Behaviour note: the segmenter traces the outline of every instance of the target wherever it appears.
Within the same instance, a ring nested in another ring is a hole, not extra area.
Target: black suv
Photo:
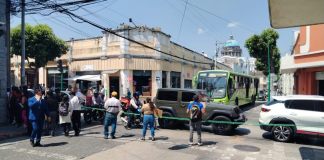
[[[220,104],[220,103],[209,102],[204,90],[201,90],[164,88],[162,89],[158,89],[156,97],[154,100],[156,105],[159,109],[163,110],[163,116],[168,117],[188,118],[190,116],[186,112],[188,104],[191,102],[194,95],[200,95],[201,98],[206,108],[207,113],[203,115],[204,125],[212,125],[214,133],[219,134],[230,134],[234,129],[238,127],[239,124],[231,124],[211,123],[207,120],[219,121],[234,122],[245,122],[246,120],[245,116],[242,114],[240,109],[236,106]],[[170,128],[174,127],[176,123],[183,123],[186,121],[167,119],[169,118],[163,118],[159,119],[159,123],[162,128]]]

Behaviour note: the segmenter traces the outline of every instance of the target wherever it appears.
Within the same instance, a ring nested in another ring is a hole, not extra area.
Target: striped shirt
[[[121,104],[119,100],[114,97],[110,98],[105,102],[104,108],[105,108],[107,112],[117,114],[121,109]]]

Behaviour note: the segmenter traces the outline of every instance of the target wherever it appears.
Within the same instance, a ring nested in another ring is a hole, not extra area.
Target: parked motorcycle
[[[140,128],[142,125],[142,116],[140,115],[132,115],[135,113],[139,113],[141,112],[136,112],[129,107],[131,107],[130,102],[130,98],[126,97],[121,97],[121,99],[120,100],[123,113],[120,115],[122,123],[123,126],[127,129],[131,129],[131,126],[135,126],[136,128]],[[133,117],[133,121],[130,123],[129,122]]]
[[[91,124],[93,120],[94,121],[97,121],[101,123],[102,124],[104,123],[105,111],[102,109],[104,109],[103,104],[99,104],[101,105],[95,105],[89,108],[86,108],[83,117],[84,115],[84,120],[87,124]]]

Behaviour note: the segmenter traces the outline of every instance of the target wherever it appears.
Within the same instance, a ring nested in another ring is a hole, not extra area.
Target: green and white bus
[[[206,90],[207,94],[211,99],[211,101],[226,104],[241,106],[250,103],[255,103],[258,91],[259,79],[253,76],[222,70],[204,70],[206,71],[201,71],[194,77],[193,86],[195,89],[201,89]]]

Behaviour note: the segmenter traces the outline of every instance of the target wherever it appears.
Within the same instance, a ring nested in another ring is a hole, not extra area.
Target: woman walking
[[[155,128],[154,124],[155,118],[154,116],[155,106],[149,97],[148,99],[147,97],[146,101],[147,103],[143,105],[141,112],[144,114],[143,121],[142,137],[141,140],[145,140],[146,131],[148,126],[150,127],[151,135],[152,139],[150,140],[155,141]]]
[[[69,105],[69,97],[66,95],[65,95],[62,100],[62,102],[60,102],[59,109],[59,121],[60,125],[64,128],[63,129],[65,136],[69,136],[69,132],[71,124],[71,107]]]

